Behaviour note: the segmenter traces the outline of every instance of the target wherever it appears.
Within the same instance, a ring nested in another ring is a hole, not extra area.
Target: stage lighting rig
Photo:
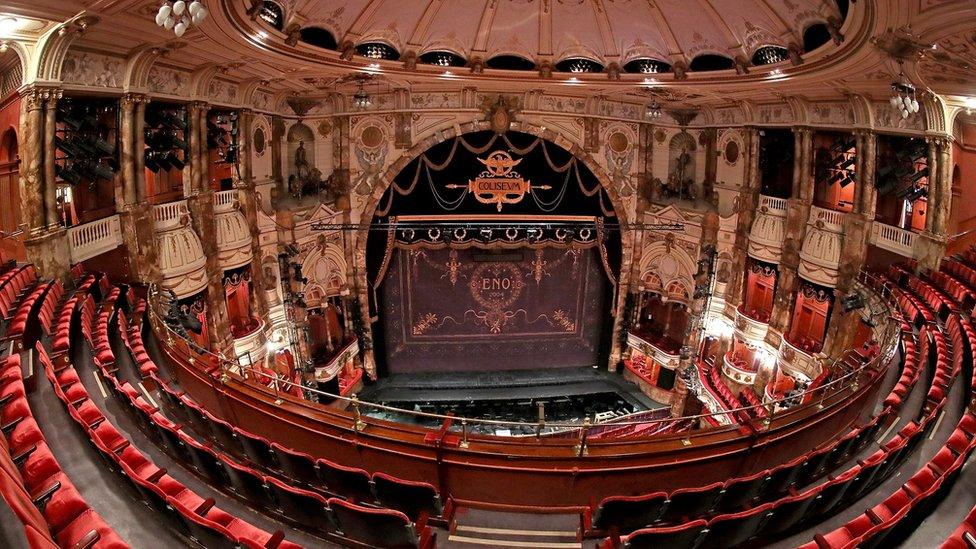
[[[58,103],[56,112],[55,147],[56,151],[55,166],[56,175],[71,186],[87,181],[90,188],[94,188],[99,180],[111,180],[119,168],[117,153],[117,107],[115,103],[102,100],[67,98]]]

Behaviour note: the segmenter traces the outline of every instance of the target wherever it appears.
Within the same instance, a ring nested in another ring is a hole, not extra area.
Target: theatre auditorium
[[[298,548],[531,549],[976,549],[976,342],[976,0],[0,0],[0,547],[15,549],[294,549]]]

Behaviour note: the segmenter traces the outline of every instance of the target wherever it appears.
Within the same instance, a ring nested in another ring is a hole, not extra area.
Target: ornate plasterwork
[[[123,84],[122,79],[124,75],[125,62],[123,58],[85,51],[69,50],[63,63],[61,76],[64,83],[69,84],[77,84],[91,87],[110,88],[121,88]]]
[[[348,291],[346,273],[347,265],[340,242],[330,242],[323,237],[308,252],[302,263],[303,274],[309,279],[306,286],[307,302],[310,307],[316,306],[322,299]]]
[[[160,271],[163,277],[162,286],[172,290],[180,298],[192,295],[202,290],[208,284],[205,270],[206,260],[201,241],[190,226],[186,224],[178,228],[160,233],[156,235]]]
[[[780,261],[785,233],[786,217],[760,210],[756,215],[749,237],[748,255],[756,259],[777,265]]]
[[[154,93],[173,95],[185,94],[190,80],[190,74],[186,72],[164,66],[154,65],[149,69],[148,84],[149,90]]]
[[[818,225],[808,227],[800,253],[800,262],[798,271],[801,277],[811,282],[828,287],[836,287],[839,274],[841,252],[843,241],[843,235]]]
[[[246,219],[239,209],[234,208],[227,211],[217,212],[214,219],[217,237],[218,263],[222,269],[227,270],[239,267],[250,262],[252,258],[251,238],[250,229]]]

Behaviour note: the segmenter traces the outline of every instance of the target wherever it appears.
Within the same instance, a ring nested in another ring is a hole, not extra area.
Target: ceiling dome
[[[471,0],[443,2],[433,0],[410,2],[399,0],[309,0],[293,13],[283,7],[285,21],[297,16],[306,25],[330,30],[339,44],[387,43],[398,52],[412,50],[419,55],[433,51],[453,51],[462,59],[489,58],[502,54],[534,61],[544,59],[558,61],[569,58],[590,58],[604,67],[613,61],[622,66],[636,59],[660,60],[664,67],[679,61],[687,65],[704,54],[749,61],[758,49],[770,46],[785,48],[792,44],[803,44],[804,32],[812,26],[842,21],[843,15],[835,2],[816,0],[616,0],[593,2],[586,0]]]

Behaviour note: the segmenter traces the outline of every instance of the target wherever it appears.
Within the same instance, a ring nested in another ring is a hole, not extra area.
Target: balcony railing
[[[880,248],[911,258],[915,257],[915,250],[918,234],[901,228],[881,223],[876,221],[872,225],[870,243]]]
[[[220,212],[232,210],[235,206],[237,195],[237,190],[230,190],[228,191],[221,191],[213,193],[213,203],[215,212]]]
[[[786,217],[788,208],[786,199],[768,196],[764,195],[760,195],[759,206],[761,210],[764,206],[769,214]]]
[[[72,263],[78,263],[114,249],[123,243],[120,221],[120,217],[116,214],[105,218],[69,228],[68,234],[70,249],[70,259]]]
[[[844,212],[827,209],[812,205],[810,213],[810,222],[815,223],[820,220],[823,224],[825,229],[837,232],[843,232],[843,220]]]
[[[153,206],[153,215],[156,231],[161,232],[173,229],[180,227],[183,223],[184,216],[189,216],[189,211],[185,199]]]
[[[745,310],[744,305],[740,305],[736,311],[735,329],[739,332],[740,337],[752,343],[761,342],[766,336],[770,316],[759,311],[749,313]]]

